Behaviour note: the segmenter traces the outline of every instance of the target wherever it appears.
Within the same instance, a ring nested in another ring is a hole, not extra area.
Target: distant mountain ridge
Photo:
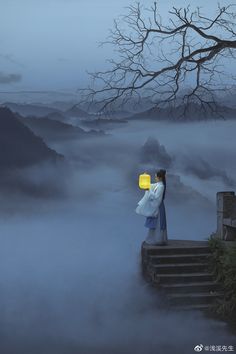
[[[76,117],[83,118],[88,117],[91,115],[85,111],[81,109],[76,105],[73,106],[67,110],[65,111],[65,115],[68,117],[73,117],[71,116]]]
[[[0,168],[15,168],[29,166],[46,160],[54,162],[63,158],[63,156],[50,149],[41,138],[37,136],[17,118],[9,108],[0,105]]]
[[[48,106],[43,104],[27,104],[7,102],[5,105],[13,111],[25,117],[33,116],[36,117],[46,117],[52,120],[55,120],[67,123],[67,120],[76,119],[76,118],[91,121],[91,125],[95,123],[96,120],[101,119],[111,119],[119,121],[119,119],[136,120],[148,119],[153,120],[184,121],[188,122],[223,118],[226,119],[236,119],[236,108],[226,106],[222,104],[218,104],[216,107],[217,111],[213,113],[209,107],[203,112],[197,103],[192,103],[187,106],[181,105],[174,107],[162,107],[154,106],[150,108],[150,102],[149,104],[149,108],[141,112],[133,113],[126,111],[120,111],[120,110],[108,112],[101,114],[89,113],[83,109],[82,109],[76,104],[65,110],[61,110],[57,108]],[[148,102],[144,101],[145,104],[139,108],[148,106]]]
[[[76,117],[81,118],[90,117],[90,114],[85,111],[81,109],[76,105],[73,106],[65,110],[61,110],[57,108],[48,106],[43,104],[22,103],[6,102],[3,105],[7,107],[13,111],[15,113],[17,113],[25,117],[31,116],[40,117],[44,117],[50,115],[51,115],[51,118],[61,120],[66,120],[67,117]],[[58,118],[55,117],[58,116]]]
[[[53,113],[63,113],[55,108],[52,108],[48,106],[38,104],[27,104],[19,103],[7,102],[3,104],[3,106],[8,107],[12,112],[17,113],[25,117],[33,115],[39,117],[40,117]]]
[[[44,138],[53,139],[51,140],[58,139],[63,139],[78,138],[103,135],[106,134],[102,131],[98,131],[92,130],[88,131],[88,132],[81,128],[67,123],[48,118],[51,115],[41,118],[29,117],[21,118],[21,122],[25,125],[29,127],[34,133]]]
[[[83,126],[98,129],[108,129],[116,127],[119,125],[123,124],[128,123],[128,121],[127,119],[109,118],[99,118],[101,117],[91,120],[80,120]]]
[[[224,118],[225,119],[236,119],[236,109],[228,107],[222,105],[216,106],[218,112],[214,113],[208,108],[204,114],[200,109],[200,105],[193,103],[186,108],[184,105],[177,106],[176,108],[166,108],[154,107],[143,112],[138,113],[131,116],[126,119],[131,120],[143,120],[148,119],[152,120],[177,121],[183,121],[187,122],[194,121],[198,121]]]

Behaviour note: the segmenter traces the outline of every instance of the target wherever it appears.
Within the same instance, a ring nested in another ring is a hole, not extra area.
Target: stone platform
[[[150,245],[144,242],[141,249],[142,259],[142,268],[145,279],[158,289],[165,300],[166,305],[178,309],[206,309],[213,305],[215,301],[223,296],[223,292],[221,286],[216,280],[213,275],[209,270],[209,264],[212,254],[207,241],[183,240],[173,240],[168,240],[168,244],[164,246]]]

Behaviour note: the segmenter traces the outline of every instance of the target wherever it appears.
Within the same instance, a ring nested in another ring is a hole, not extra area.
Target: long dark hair
[[[161,169],[157,171],[156,174],[157,177],[161,178],[164,185],[164,191],[163,195],[162,200],[164,200],[166,191],[166,179],[165,174],[166,176],[166,170],[162,169]]]

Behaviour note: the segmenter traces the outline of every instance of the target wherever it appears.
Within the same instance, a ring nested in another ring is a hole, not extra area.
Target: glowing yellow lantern
[[[148,174],[144,173],[140,175],[139,176],[139,187],[142,189],[150,189],[151,180],[151,176]]]

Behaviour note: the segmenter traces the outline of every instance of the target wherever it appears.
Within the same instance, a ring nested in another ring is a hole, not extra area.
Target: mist
[[[221,190],[235,189],[235,167],[233,160],[236,145],[234,137],[236,122],[210,122],[185,124],[132,121],[116,129],[112,129],[107,136],[77,140],[75,139],[58,142],[47,140],[47,145],[65,156],[65,165],[53,167],[43,163],[17,172],[25,182],[54,189],[54,193],[34,195],[32,191],[19,188],[17,192],[2,193],[1,204],[0,235],[1,240],[0,273],[1,298],[0,305],[0,347],[2,353],[46,354],[75,353],[123,353],[191,353],[195,345],[202,343],[206,345],[232,345],[236,343],[235,337],[225,322],[208,318],[200,312],[183,312],[166,310],[155,289],[151,289],[141,276],[140,249],[147,231],[144,225],[144,218],[135,213],[135,208],[143,193],[138,187],[138,174],[147,169],[153,174],[158,169],[168,165],[166,203],[169,239],[184,239],[205,240],[216,228],[216,218],[215,193]],[[145,160],[147,140],[153,145],[152,159]]]

